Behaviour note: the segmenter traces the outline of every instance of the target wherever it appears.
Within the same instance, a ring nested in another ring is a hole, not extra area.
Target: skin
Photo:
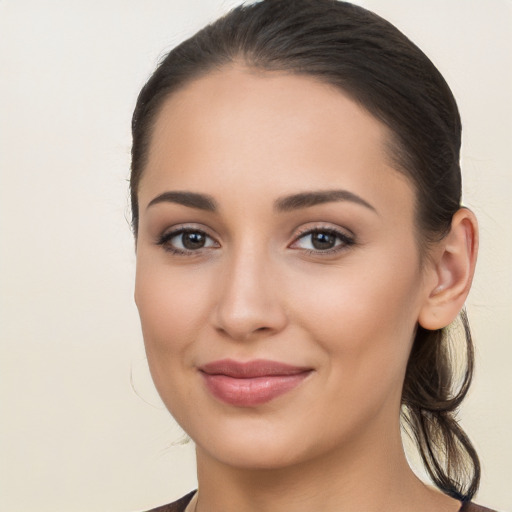
[[[310,78],[281,73],[258,72],[237,65],[198,79],[168,98],[158,116],[139,190],[140,212],[135,299],[139,310],[149,364],[156,387],[172,415],[196,443],[199,486],[198,511],[378,511],[438,510],[456,512],[461,504],[422,484],[409,468],[401,445],[399,421],[400,399],[406,364],[418,322],[430,329],[450,323],[462,305],[471,281],[476,251],[476,225],[471,213],[463,210],[456,215],[451,233],[421,264],[414,217],[415,192],[409,180],[393,168],[385,149],[389,134],[384,126],[340,91]],[[299,386],[267,403],[253,407],[237,407],[220,402],[206,388],[197,367],[226,357],[237,360],[270,359],[314,370]],[[369,206],[347,199],[276,212],[275,201],[292,194],[343,189],[363,199]],[[162,193],[185,191],[209,195],[217,205],[215,212],[167,201],[151,202]],[[182,226],[207,234],[205,247],[180,255],[170,251],[180,247],[182,236],[160,238]],[[339,231],[334,250],[313,251],[310,229]]]

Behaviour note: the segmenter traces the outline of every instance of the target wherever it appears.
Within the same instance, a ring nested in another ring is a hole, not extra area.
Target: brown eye
[[[193,229],[182,229],[184,228],[166,233],[161,236],[157,242],[157,244],[163,247],[166,251],[177,254],[190,254],[194,252],[199,252],[203,249],[218,248],[219,244],[211,237],[201,230]]]
[[[192,250],[199,249],[205,246],[206,241],[206,237],[204,233],[198,232],[185,232],[181,234],[181,242],[184,248],[188,250]]]
[[[349,247],[349,246],[354,245],[355,241],[353,237],[341,231],[338,231],[334,229],[323,229],[317,228],[302,233],[295,241],[290,248],[301,249],[311,252],[321,254],[321,253],[330,254]]]
[[[336,244],[336,235],[326,232],[316,232],[311,234],[311,242],[313,247],[317,250],[327,250],[333,248]]]

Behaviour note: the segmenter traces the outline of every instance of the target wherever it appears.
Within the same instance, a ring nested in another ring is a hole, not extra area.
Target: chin
[[[196,443],[198,452],[208,455],[208,458],[215,459],[218,463],[239,469],[252,471],[267,470],[278,470],[295,465],[303,461],[305,457],[305,453],[297,453],[297,449],[300,445],[293,447],[286,443],[286,446],[272,442],[252,438],[251,443],[245,443],[242,439],[238,442],[226,442],[207,445],[204,447]]]
[[[205,432],[204,425],[183,425],[189,434],[196,444],[199,458],[214,459],[217,463],[244,470],[279,470],[300,465],[317,458],[326,456],[350,440],[352,436],[349,431],[360,430],[353,425],[345,425],[348,431],[342,428],[335,431],[323,422],[323,425],[316,422],[308,422],[306,417],[289,419],[285,413],[282,418],[246,417],[217,418],[218,421],[210,421],[208,432]],[[315,436],[313,432],[323,434]]]

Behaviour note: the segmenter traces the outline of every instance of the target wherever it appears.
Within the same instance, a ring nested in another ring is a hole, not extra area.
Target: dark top
[[[193,491],[188,494],[175,502],[152,509],[147,512],[184,512],[186,507],[194,495],[196,491]],[[462,507],[459,512],[498,512],[493,510],[474,504],[470,502],[466,502]]]

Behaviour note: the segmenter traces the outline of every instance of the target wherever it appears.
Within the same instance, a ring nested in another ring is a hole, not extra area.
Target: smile
[[[213,396],[225,403],[240,407],[251,407],[266,403],[290,391],[296,387],[313,372],[311,368],[298,367],[267,360],[255,360],[244,363],[226,359],[202,365],[199,369],[208,390]]]

